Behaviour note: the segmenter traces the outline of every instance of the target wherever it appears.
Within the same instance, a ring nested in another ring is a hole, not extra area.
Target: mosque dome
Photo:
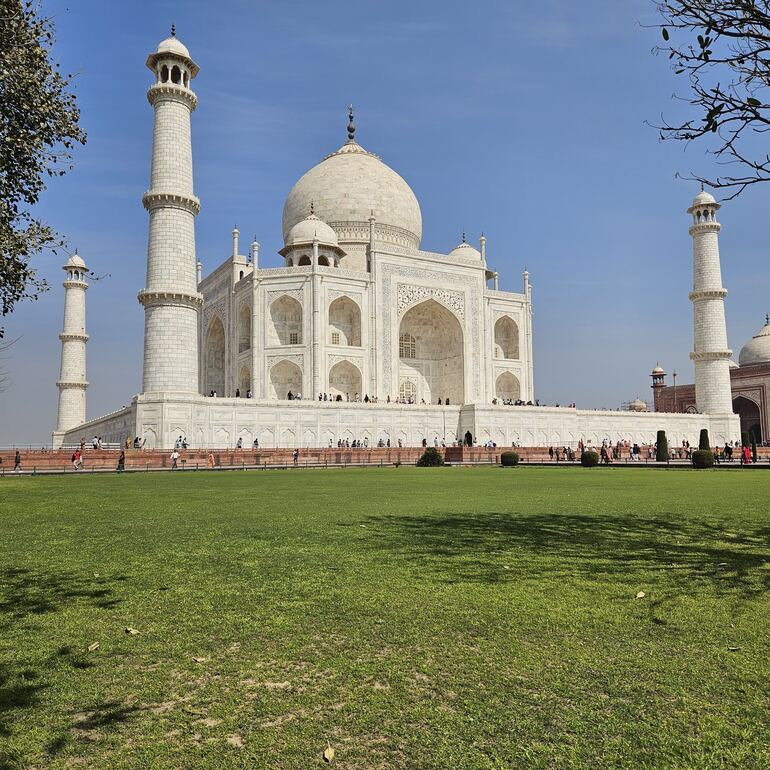
[[[653,374],[665,374],[665,372],[663,368],[658,364],[653,368],[652,373]]]
[[[318,216],[335,230],[341,242],[367,242],[369,238],[369,218],[374,216],[376,239],[418,249],[422,233],[422,220],[420,206],[414,193],[404,179],[375,155],[362,148],[354,139],[355,127],[351,119],[348,129],[349,140],[341,148],[329,155],[303,175],[291,190],[284,204],[282,222],[284,240],[288,238],[293,227],[304,219],[312,202]]]
[[[451,251],[449,252],[449,256],[463,259],[474,260],[472,259],[481,260],[481,254],[477,249],[466,242],[464,233],[462,242]]]
[[[638,412],[647,412],[648,410],[647,404],[638,397],[629,403],[629,411]]]
[[[766,323],[758,333],[742,347],[739,356],[739,366],[748,366],[770,362],[770,318],[766,317]]]
[[[338,247],[338,241],[337,235],[333,229],[311,211],[311,214],[300,221],[291,228],[285,240],[285,246],[311,243],[316,239],[323,244]]]

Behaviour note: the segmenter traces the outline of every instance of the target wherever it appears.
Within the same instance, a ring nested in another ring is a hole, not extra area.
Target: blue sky
[[[703,145],[662,144],[643,121],[684,114],[671,95],[682,87],[663,58],[650,55],[660,33],[641,25],[654,21],[652,0],[541,0],[537,3],[506,0],[339,1],[265,0],[106,3],[93,0],[46,0],[43,8],[57,19],[56,54],[64,69],[73,72],[89,144],[77,151],[75,171],[51,183],[38,212],[67,237],[102,279],[88,291],[88,415],[93,418],[127,403],[140,388],[143,316],[135,295],[144,283],[147,218],[140,201],[149,179],[152,113],[144,95],[152,79],[143,62],[172,24],[202,69],[194,84],[200,104],[193,116],[195,187],[203,208],[197,220],[197,251],[208,272],[230,252],[230,230],[236,222],[247,242],[256,233],[264,266],[279,265],[281,205],[297,178],[346,139],[346,104],[356,104],[357,139],[405,177],[422,203],[424,248],[443,252],[458,244],[463,228],[472,240],[485,231],[489,264],[501,273],[501,288],[519,290],[525,264],[534,286],[535,389],[541,401],[614,408],[636,396],[649,399],[649,372],[658,361],[682,383],[692,381],[690,287],[691,250],[686,209],[698,188],[674,174],[715,169]],[[48,442],[55,421],[63,292],[60,260],[45,256],[36,262],[53,287],[39,302],[22,304],[5,322],[7,338],[21,337],[5,360],[12,386],[0,396],[0,445]],[[727,298],[728,337],[735,352],[760,328],[769,305],[766,225],[770,188],[754,188],[722,208],[722,266]]]

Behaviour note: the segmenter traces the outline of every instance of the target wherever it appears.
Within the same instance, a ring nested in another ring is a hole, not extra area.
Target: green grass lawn
[[[559,468],[416,469],[407,467],[293,472],[223,472],[5,479],[0,482],[0,769],[33,768],[281,769],[321,767],[328,741],[338,768],[593,768],[762,769],[770,768],[770,474],[752,471],[684,471]]]

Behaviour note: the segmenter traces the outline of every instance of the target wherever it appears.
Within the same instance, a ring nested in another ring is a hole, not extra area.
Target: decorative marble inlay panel
[[[302,369],[304,357],[302,354],[293,355],[289,354],[290,355],[283,355],[269,356],[265,359],[269,370],[274,366],[282,361],[287,361],[296,364]]]
[[[226,316],[226,297],[222,297],[214,302],[207,303],[204,307],[202,317],[202,328],[204,333],[208,330],[209,324],[214,315],[219,315],[224,325]]]
[[[356,292],[352,292],[342,289],[329,289],[328,294],[328,300],[330,303],[339,297],[344,296],[350,299],[361,307],[362,298],[360,293]]]
[[[267,292],[267,301],[269,305],[275,300],[284,295],[297,299],[301,304],[304,297],[304,291],[301,287],[299,288],[270,291]]]
[[[427,299],[434,299],[454,312],[462,321],[465,317],[465,294],[462,292],[428,287],[398,284],[397,307],[399,317],[411,306]]]
[[[358,368],[360,372],[363,372],[363,358],[360,356],[356,356],[336,355],[332,354],[327,356],[327,365],[329,369],[338,363],[345,361],[350,362]]]

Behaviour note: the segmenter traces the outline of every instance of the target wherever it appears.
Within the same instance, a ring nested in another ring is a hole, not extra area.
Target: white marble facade
[[[724,414],[715,422],[705,415],[669,415],[665,426],[649,416],[518,406],[493,406],[493,401],[534,402],[532,343],[532,289],[525,269],[520,293],[498,290],[498,275],[487,266],[485,237],[474,248],[465,238],[447,254],[422,250],[422,218],[418,199],[402,177],[358,143],[351,108],[346,141],[306,173],[290,191],[283,207],[281,267],[260,268],[258,240],[241,250],[239,230],[233,230],[231,254],[205,277],[196,253],[194,223],[201,205],[193,186],[191,114],[198,103],[190,84],[200,71],[186,47],[172,34],[146,60],[156,80],[147,93],[155,114],[150,188],[142,198],[150,217],[146,287],[138,293],[145,312],[143,391],[123,410],[54,435],[54,443],[70,443],[94,432],[113,442],[137,435],[146,439],[148,447],[170,447],[180,434],[194,447],[225,447],[259,438],[261,446],[326,446],[340,439],[399,440],[408,445],[424,440],[453,441],[470,433],[478,442],[575,444],[580,438],[650,440],[657,429],[671,424],[672,435],[696,440],[699,427],[711,427],[717,440],[737,438],[738,428]]]

